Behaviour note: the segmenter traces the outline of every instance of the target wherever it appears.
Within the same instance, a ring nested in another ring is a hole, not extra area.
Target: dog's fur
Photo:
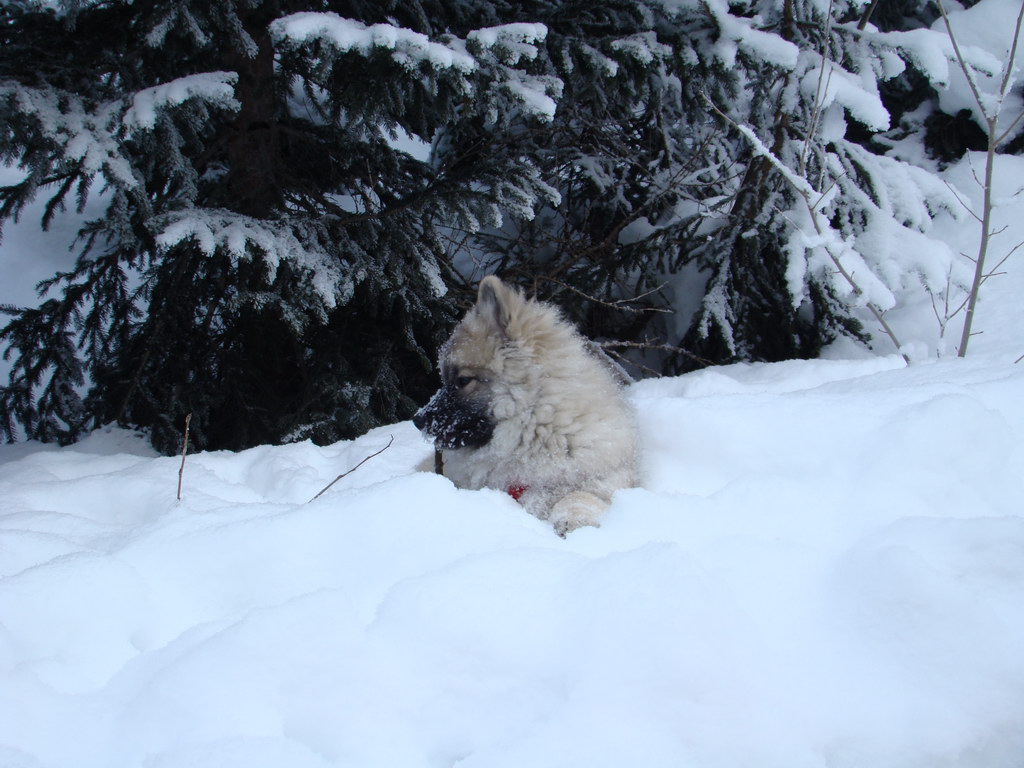
[[[583,525],[597,525],[615,490],[636,485],[636,430],[632,413],[625,401],[608,361],[599,358],[554,306],[529,299],[492,275],[481,280],[476,305],[469,311],[440,352],[442,387],[414,418],[414,423],[443,450],[445,474],[460,488],[495,488],[515,494],[527,510],[539,518],[550,520],[560,536]]]

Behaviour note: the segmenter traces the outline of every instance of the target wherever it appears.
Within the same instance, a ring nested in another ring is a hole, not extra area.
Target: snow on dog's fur
[[[558,533],[563,534],[583,525],[597,525],[615,490],[636,485],[636,430],[633,417],[607,361],[598,358],[554,306],[525,298],[520,292],[491,275],[480,282],[476,305],[469,311],[440,352],[440,367],[443,386],[416,415],[413,422],[444,452],[444,472],[462,489],[496,488],[511,493],[536,517],[550,520]]]

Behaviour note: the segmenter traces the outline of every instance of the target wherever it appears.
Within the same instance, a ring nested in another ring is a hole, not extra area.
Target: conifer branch
[[[735,127],[749,141],[755,154],[759,154],[775,167],[791,185],[803,200],[808,211],[816,233],[824,242],[823,246],[838,273],[846,280],[855,296],[863,296],[864,292],[852,273],[846,269],[828,237],[826,225],[821,222],[819,206],[822,197],[804,176],[798,175],[789,168],[751,132],[749,128],[740,125],[717,106],[705,92],[704,98],[712,109],[720,116]],[[897,351],[907,364],[911,362],[891,327],[885,319],[882,312],[874,302],[868,301],[866,306],[894,345]]]

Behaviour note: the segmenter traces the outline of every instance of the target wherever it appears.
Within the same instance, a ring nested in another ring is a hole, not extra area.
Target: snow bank
[[[305,766],[722,766],[1012,766],[1024,749],[1024,522],[1018,493],[1024,469],[1024,368],[991,357],[904,367],[894,358],[734,366],[636,385],[631,392],[643,429],[645,487],[620,492],[601,529],[582,529],[562,540],[503,493],[458,491],[444,478],[414,470],[431,452],[408,423],[373,431],[356,441],[319,449],[309,443],[189,456],[182,503],[174,501],[179,459],[155,457],[132,435],[109,429],[70,449],[0,449],[0,765],[39,767]],[[309,503],[330,480],[388,442],[395,444]]]

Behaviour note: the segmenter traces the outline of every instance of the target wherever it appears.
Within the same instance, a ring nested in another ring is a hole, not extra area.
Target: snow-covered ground
[[[0,765],[4,768],[180,768],[566,767],[837,768],[1019,768],[1024,751],[1024,381],[1023,270],[1012,258],[986,286],[968,359],[927,357],[907,368],[896,354],[867,356],[841,344],[825,360],[725,367],[636,385],[630,391],[642,424],[644,487],[620,493],[600,529],[580,529],[563,540],[500,491],[457,491],[446,479],[415,469],[431,452],[409,423],[378,429],[353,442],[318,448],[308,443],[188,456],[182,501],[175,501],[180,459],[155,457],[138,436],[111,428],[67,449],[27,444],[0,447]],[[1024,205],[1012,189],[1020,175],[1002,173],[999,249],[1024,239]],[[901,331],[922,348],[934,347],[937,330],[929,306],[893,313]],[[393,438],[395,443],[310,502],[326,484]],[[951,243],[968,250],[971,224],[949,222]]]
[[[192,455],[185,464],[183,501],[175,501],[179,459],[155,457],[130,433],[103,430],[71,449],[10,446],[0,467],[0,765],[10,768],[405,766],[787,766],[1019,766],[1024,747],[1024,533],[1020,486],[1024,471],[1024,367],[992,355],[903,367],[899,357],[738,366],[636,385],[631,392],[643,425],[644,488],[622,491],[600,529],[581,529],[563,540],[499,491],[458,491],[444,478],[413,470],[431,452],[408,423],[376,430],[356,441],[319,449],[309,443]],[[389,442],[395,444],[310,502],[330,480]]]

